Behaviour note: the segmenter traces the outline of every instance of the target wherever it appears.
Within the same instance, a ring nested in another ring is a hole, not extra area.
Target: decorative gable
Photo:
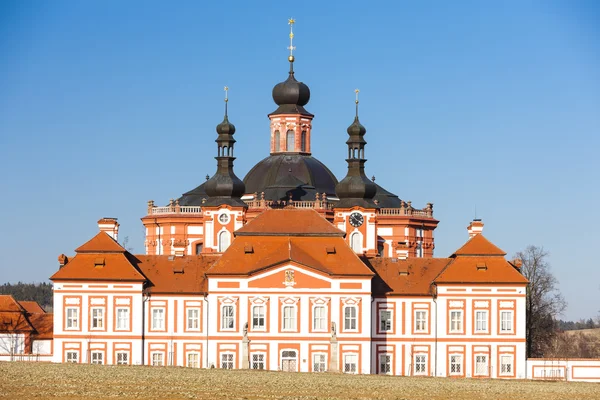
[[[279,268],[276,270],[263,273],[249,279],[248,284],[248,288],[269,288],[294,289],[327,289],[331,288],[331,282],[326,279],[318,277],[318,275],[302,269],[303,268],[289,266],[285,268]]]

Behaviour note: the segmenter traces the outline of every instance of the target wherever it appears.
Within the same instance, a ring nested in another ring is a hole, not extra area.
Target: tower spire
[[[358,119],[358,112],[359,98],[359,94],[360,90],[358,89],[353,90],[355,91],[356,99],[355,97],[356,111],[356,119]]]
[[[228,115],[228,90],[229,90],[228,86],[224,86],[225,98],[224,97],[225,107],[225,117],[229,116]]]
[[[296,48],[293,44],[294,33],[293,32],[293,27],[295,23],[295,19],[294,18],[290,18],[288,19],[288,23],[290,26],[290,34],[289,32],[290,44],[288,48],[290,52],[288,59],[290,63],[290,74],[294,74],[293,67],[293,63],[295,59],[293,52]]]

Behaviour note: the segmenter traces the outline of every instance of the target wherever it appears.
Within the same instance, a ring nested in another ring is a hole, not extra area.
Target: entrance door
[[[297,352],[293,350],[284,350],[281,354],[281,367],[282,371],[289,372],[297,372]]]

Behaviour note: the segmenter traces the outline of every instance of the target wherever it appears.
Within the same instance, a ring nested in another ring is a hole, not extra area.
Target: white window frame
[[[503,333],[512,333],[514,332],[513,321],[514,315],[514,311],[512,310],[501,310],[500,313],[500,332]],[[504,317],[507,316],[507,318]]]
[[[463,374],[463,354],[452,354],[452,352],[449,356],[450,359],[449,364],[449,375],[453,376],[454,375],[458,375],[462,376]],[[455,367],[456,365],[458,368]],[[454,371],[453,370],[454,367]]]
[[[264,352],[252,352],[250,356],[250,369],[261,370],[265,370],[267,369],[266,362],[266,353]]]
[[[129,351],[116,351],[115,354],[115,364],[118,365],[129,365]]]
[[[200,353],[196,351],[189,351],[191,352],[187,352],[186,357],[187,367],[192,368],[200,368]]]
[[[68,330],[78,330],[79,328],[79,307],[67,307],[65,308],[66,320],[66,325],[65,329]]]
[[[252,330],[261,331],[266,330],[266,306],[263,304],[256,304],[252,306]]]
[[[235,306],[232,304],[221,304],[221,330],[226,331],[235,331],[236,324],[235,317]]]
[[[475,322],[474,320],[475,328],[475,333],[488,333],[488,322],[489,314],[488,310],[477,310],[476,308],[475,313]],[[480,318],[481,315],[484,318]]]
[[[229,352],[222,352],[221,355],[220,366],[221,364],[221,369],[234,369],[235,367],[235,353]]]
[[[343,372],[349,374],[358,374],[359,367],[358,364],[358,354],[356,353],[345,353],[343,356]]]
[[[154,366],[164,366],[165,364],[165,353],[162,351],[154,351],[156,352],[151,352],[150,356],[151,358],[151,365]]]
[[[283,304],[281,309],[282,315],[282,331],[297,331],[297,306],[289,304]]]
[[[151,310],[152,310],[151,315],[152,315],[151,322],[151,330],[161,331],[165,330],[166,323],[165,319],[166,311],[165,307],[152,307]]]
[[[328,355],[327,353],[319,352],[315,352],[317,353],[313,353],[312,366],[312,372],[326,372],[328,368]]]
[[[358,331],[358,323],[359,325],[358,316],[358,305],[346,305],[343,307],[344,315],[344,323],[343,325],[344,331]],[[349,310],[351,314],[353,309],[354,315],[348,315]]]
[[[313,306],[313,318],[312,325],[313,331],[323,331],[323,332],[328,330],[327,321],[328,317],[327,306],[318,304]]]
[[[450,310],[450,330],[449,328],[450,333],[463,333],[463,310]]]
[[[413,375],[418,376],[424,375],[426,376],[428,372],[427,369],[428,355],[426,354],[415,354],[413,359],[414,365],[414,370]]]
[[[115,330],[124,331],[129,331],[130,329],[129,323],[130,315],[130,307],[117,307],[115,313],[116,323]]]
[[[91,323],[90,326],[90,330],[105,330],[104,321],[105,308],[103,307],[91,307],[90,312]]]
[[[102,351],[92,350],[90,353],[90,363],[93,364],[103,365],[104,363],[104,352]]]
[[[351,233],[350,238],[350,246],[352,250],[356,253],[362,253],[362,235],[359,231],[355,231]]]
[[[427,332],[428,330],[428,310],[424,309],[416,309],[414,315],[415,319],[415,327],[414,331],[417,332]]]
[[[393,354],[389,353],[380,353],[378,357],[379,367],[379,374],[390,375],[392,375],[393,371],[392,369],[393,363]]]
[[[200,308],[198,307],[190,307],[192,308],[187,308],[186,315],[186,322],[187,330],[190,331],[200,331]]]
[[[489,376],[489,355],[487,354],[476,353],[474,356],[474,366],[473,376]]]
[[[391,309],[380,309],[379,312],[379,331],[382,332],[389,332],[393,331],[393,310]],[[388,314],[388,317],[384,319],[384,314]]]
[[[513,376],[514,374],[514,355],[512,354],[500,354],[499,376]]]
[[[226,230],[222,230],[218,235],[218,252],[222,253],[223,252],[230,246],[231,242],[231,236],[230,232]]]
[[[295,131],[291,129],[286,132],[286,150],[287,152],[291,152],[295,151]]]
[[[70,363],[79,363],[79,351],[69,350],[68,349],[65,353],[65,362]]]

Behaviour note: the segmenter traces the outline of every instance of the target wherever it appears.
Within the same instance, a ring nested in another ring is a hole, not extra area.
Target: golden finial
[[[224,87],[225,95],[225,102],[228,102],[228,90],[229,90],[228,86],[226,86]]]
[[[359,94],[360,90],[359,89],[355,89],[354,91],[356,96],[355,98],[356,110],[356,116],[358,119],[358,110],[359,98]]]
[[[293,51],[297,48],[293,45],[294,32],[293,34],[293,25],[295,24],[295,20],[294,18],[290,18],[288,19],[288,23],[290,26],[290,32],[289,36],[290,40],[290,45],[287,50],[290,50],[290,54],[288,58],[289,62],[294,62],[295,59],[293,55]]]

